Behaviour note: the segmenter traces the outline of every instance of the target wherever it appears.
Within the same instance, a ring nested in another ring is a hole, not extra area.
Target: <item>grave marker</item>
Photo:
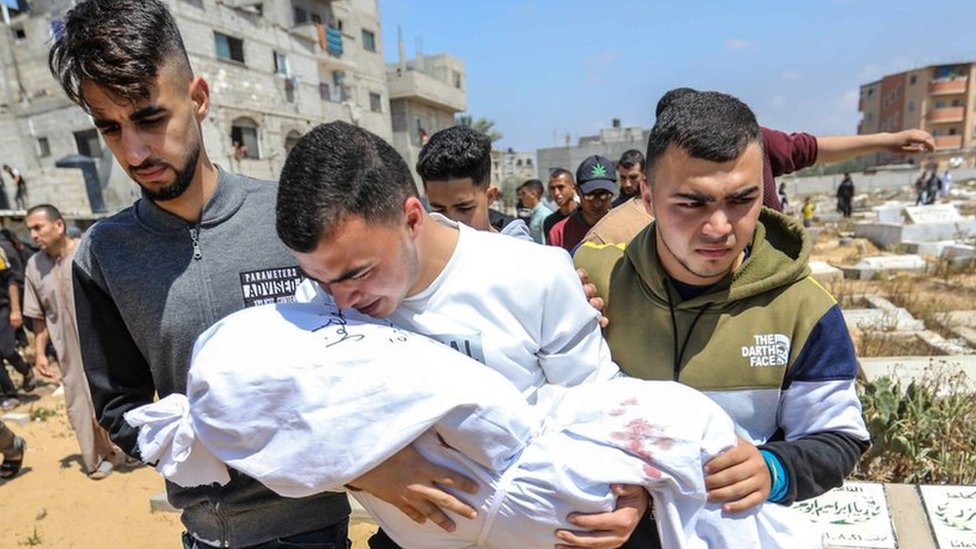
[[[795,503],[794,507],[802,512],[825,530],[825,543],[826,547],[848,548],[897,549],[894,532],[882,484],[862,482],[847,482],[842,486],[813,499]]]

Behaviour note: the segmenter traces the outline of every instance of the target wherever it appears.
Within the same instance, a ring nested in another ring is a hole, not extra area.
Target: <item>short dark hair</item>
[[[437,132],[432,135],[420,151],[416,169],[425,186],[428,181],[447,181],[453,179],[471,178],[476,186],[486,186],[490,182],[491,164],[491,139],[486,135],[466,126],[457,125]]]
[[[26,217],[38,212],[43,212],[51,222],[60,221],[64,222],[62,214],[55,206],[48,204],[39,204],[29,208],[26,213]]]
[[[340,223],[350,216],[359,216],[369,223],[394,224],[402,217],[404,201],[418,194],[407,164],[392,146],[368,131],[344,122],[333,122],[317,126],[298,141],[287,158],[281,173],[276,206],[276,228],[279,237],[289,249],[302,253],[313,251],[322,239],[331,236]]]
[[[538,179],[531,179],[524,182],[521,187],[522,188],[532,191],[536,196],[541,198],[544,194],[544,186],[542,182]]]
[[[570,170],[561,167],[551,170],[550,175],[550,180],[558,177],[568,177],[569,181],[575,185],[575,178],[573,174]]]
[[[652,173],[656,163],[670,146],[678,147],[693,158],[716,162],[726,162],[740,157],[750,143],[761,143],[761,132],[755,115],[747,105],[735,97],[717,92],[697,92],[678,97],[661,113],[650,133],[646,157],[646,172],[649,182],[653,183]]]
[[[629,169],[637,165],[642,172],[645,166],[645,162],[644,155],[639,150],[631,149],[624,152],[621,156],[617,164],[618,168],[622,168]]]
[[[49,68],[68,96],[75,103],[87,108],[81,89],[82,83],[88,81],[106,90],[112,95],[131,101],[144,101],[150,96],[149,85],[156,76],[164,63],[176,62],[184,68],[188,77],[192,76],[189,60],[178,27],[166,6],[160,0],[84,0],[69,11],[64,21],[63,32],[56,38],[49,55]]]
[[[656,107],[655,116],[660,117],[663,111],[669,107],[676,99],[690,94],[697,93],[697,90],[687,87],[681,87],[668,90],[659,100]]]

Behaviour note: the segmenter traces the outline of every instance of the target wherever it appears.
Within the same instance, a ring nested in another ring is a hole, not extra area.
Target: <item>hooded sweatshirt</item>
[[[736,271],[700,295],[683,301],[659,260],[656,248],[656,222],[641,231],[627,247],[584,245],[575,256],[577,266],[585,268],[606,300],[606,314],[611,320],[606,333],[614,360],[626,374],[645,379],[672,379],[697,388],[719,403],[735,419],[740,435],[779,458],[789,477],[789,488],[781,503],[814,497],[842,483],[870,442],[855,389],[857,366],[855,352],[840,309],[833,297],[811,277],[807,263],[811,245],[804,230],[784,215],[763,208],[746,259]]]

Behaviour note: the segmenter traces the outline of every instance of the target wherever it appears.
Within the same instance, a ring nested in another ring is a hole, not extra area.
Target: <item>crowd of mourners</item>
[[[615,159],[594,155],[519,185],[517,217],[492,209],[500,191],[491,183],[491,140],[467,126],[448,127],[429,135],[415,166],[420,182],[389,142],[344,121],[321,124],[296,142],[276,183],[236,174],[210,162],[201,126],[210,109],[210,86],[192,68],[174,19],[161,0],[85,0],[68,12],[50,55],[50,68],[69,98],[86,110],[119,164],[143,190],[141,199],[73,239],[60,212],[49,203],[24,208],[36,254],[14,237],[0,243],[0,335],[0,354],[21,375],[19,388],[2,368],[0,384],[8,408],[30,395],[38,374],[51,378],[56,357],[87,475],[98,480],[120,467],[151,463],[166,479],[169,501],[182,512],[184,548],[347,547],[351,495],[381,524],[369,547],[821,547],[820,533],[789,506],[841,485],[870,443],[855,390],[856,354],[838,304],[809,274],[810,239],[801,223],[785,214],[775,178],[803,168],[881,150],[911,154],[934,150],[932,136],[920,130],[853,136],[818,136],[763,128],[747,104],[725,93],[676,87],[659,99],[645,150],[628,150]],[[20,473],[27,443],[0,424],[0,479]],[[20,356],[30,343],[33,365]]]

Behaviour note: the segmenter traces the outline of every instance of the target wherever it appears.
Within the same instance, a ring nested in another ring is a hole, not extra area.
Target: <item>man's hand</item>
[[[603,299],[598,294],[597,288],[595,284],[589,282],[588,275],[584,269],[577,269],[577,274],[583,287],[584,293],[588,300],[591,306],[601,313],[599,320],[600,328],[606,328],[609,323],[609,319],[602,314],[605,303]]]
[[[467,493],[477,493],[478,485],[469,478],[429,462],[410,445],[373,469],[348,484],[353,488],[363,490],[395,506],[414,521],[421,524],[430,519],[447,532],[454,532],[455,524],[441,509],[447,510],[469,519],[476,517],[476,510],[436,486],[453,487]]]
[[[46,355],[42,354],[43,355],[35,356],[34,366],[38,371],[41,375],[50,378],[54,378],[54,371],[50,367],[48,359]]]
[[[593,548],[598,549],[611,549],[619,547],[627,541],[646,512],[649,504],[649,496],[642,486],[622,485],[613,485],[614,492],[617,496],[617,504],[614,512],[597,514],[571,514],[567,520],[584,531],[559,530],[556,534],[559,540],[564,543],[557,545],[557,549]]]
[[[23,324],[23,319],[21,314],[19,311],[11,310],[9,317],[9,322],[11,326],[15,329],[20,328]]]
[[[893,141],[886,147],[888,151],[895,153],[906,153],[931,152],[935,150],[935,145],[934,138],[926,131],[915,129],[911,129],[891,134]]]
[[[729,502],[722,506],[725,512],[733,513],[743,511],[763,503],[769,495],[771,488],[771,480],[768,468],[758,449],[748,441],[740,438],[737,445],[709,461],[705,466],[705,485],[708,491],[708,500],[714,502]]]

